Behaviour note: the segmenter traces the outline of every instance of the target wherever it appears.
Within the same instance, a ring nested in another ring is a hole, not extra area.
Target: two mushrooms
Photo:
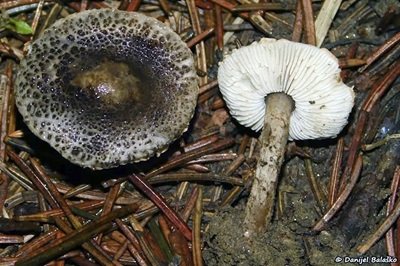
[[[162,153],[170,143],[186,131],[195,108],[198,91],[197,79],[191,52],[177,34],[157,20],[137,13],[107,10],[92,10],[72,15],[57,22],[32,44],[21,66],[16,82],[16,104],[26,124],[35,135],[47,142],[63,156],[75,164],[94,169],[109,168],[128,163],[141,161]],[[353,91],[340,80],[337,59],[327,50],[284,40],[263,39],[249,46],[236,50],[221,63],[218,74],[220,90],[233,117],[240,123],[257,131],[263,129],[261,136],[261,151],[255,177],[246,211],[246,225],[249,233],[263,231],[271,219],[277,182],[287,140],[335,137],[343,129],[353,105]]]

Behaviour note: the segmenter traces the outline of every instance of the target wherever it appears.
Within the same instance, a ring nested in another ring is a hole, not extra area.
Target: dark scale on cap
[[[145,160],[166,150],[169,144],[186,130],[195,108],[198,91],[197,78],[193,64],[192,54],[183,41],[168,27],[155,19],[136,13],[102,9],[77,13],[58,21],[33,43],[25,59],[21,62],[21,66],[16,82],[16,102],[19,110],[28,126],[37,136],[46,141],[71,162],[95,169],[111,168],[123,164]]]

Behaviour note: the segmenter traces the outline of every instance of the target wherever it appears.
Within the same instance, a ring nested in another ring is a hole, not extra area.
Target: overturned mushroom
[[[185,131],[194,112],[198,90],[197,79],[193,63],[192,53],[176,33],[159,21],[141,14],[107,9],[87,11],[71,15],[64,19],[58,21],[31,45],[26,58],[22,61],[16,82],[16,104],[25,122],[33,133],[43,140],[47,142],[63,156],[75,164],[94,169],[108,168],[132,162],[145,160],[166,150],[169,144]]]
[[[221,63],[218,74],[218,79],[221,92],[233,117],[240,123],[257,131],[263,128],[261,135],[261,149],[253,185],[246,209],[246,235],[266,230],[272,217],[278,176],[283,160],[285,147],[288,139],[293,140],[332,138],[338,135],[346,124],[354,102],[354,91],[341,81],[338,60],[327,49],[320,49],[310,45],[296,43],[285,40],[278,40],[265,38],[246,47],[236,50]]]

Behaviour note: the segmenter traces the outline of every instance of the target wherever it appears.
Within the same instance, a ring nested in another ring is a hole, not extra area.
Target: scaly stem
[[[289,126],[290,118],[294,105],[291,97],[283,93],[275,93],[266,96],[266,110],[263,130],[260,137],[261,145],[260,156],[257,165],[256,174],[246,208],[245,225],[245,235],[248,236],[266,231],[271,220],[274,208],[275,196],[279,173],[283,162],[285,148],[289,133]]]

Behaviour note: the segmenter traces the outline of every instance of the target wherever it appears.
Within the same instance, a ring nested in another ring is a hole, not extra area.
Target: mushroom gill
[[[314,46],[288,41],[283,39],[279,40],[264,38],[248,46],[237,49],[221,63],[218,72],[219,87],[225,101],[231,113],[242,125],[250,127],[255,130],[262,130],[260,137],[260,153],[250,194],[246,207],[245,228],[245,235],[249,237],[269,229],[273,214],[279,174],[283,163],[285,147],[289,139],[315,139],[335,137],[340,133],[346,124],[354,103],[354,91],[341,81],[338,61],[335,56],[325,49],[320,49]]]
[[[109,168],[128,163],[145,160],[166,150],[169,144],[186,131],[195,108],[198,91],[197,78],[193,64],[192,53],[178,35],[165,25],[157,20],[138,13],[103,9],[76,13],[58,21],[32,44],[24,60],[22,60],[16,81],[16,104],[25,122],[33,133],[43,140],[47,142],[65,158],[78,165],[95,169]]]

